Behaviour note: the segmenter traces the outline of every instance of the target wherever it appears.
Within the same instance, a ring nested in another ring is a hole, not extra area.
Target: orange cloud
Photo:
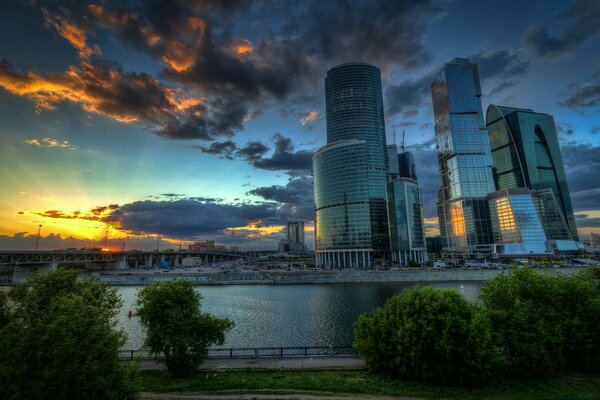
[[[85,33],[82,28],[72,22],[68,21],[60,16],[53,16],[48,13],[46,9],[42,9],[47,26],[55,28],[59,35],[69,41],[74,48],[78,50],[80,58],[84,59],[88,59],[93,55],[97,55],[101,54],[100,48],[96,45],[90,47],[87,43],[87,38]]]
[[[38,139],[25,139],[25,143],[39,147],[63,148],[76,151],[77,147],[72,145],[66,140],[60,141],[56,139],[52,138],[44,138],[40,140]]]
[[[0,87],[16,95],[29,98],[42,108],[53,109],[58,103],[69,102],[78,104],[86,111],[96,113],[126,123],[139,122],[160,123],[165,119],[173,118],[178,112],[197,107],[203,103],[203,99],[191,97],[182,97],[178,91],[165,86],[149,75],[136,73],[128,73],[105,64],[85,61],[80,67],[71,66],[63,75],[44,77],[34,73],[21,74],[13,69],[6,63],[0,63]],[[52,144],[50,140],[45,143],[51,147],[61,147]]]
[[[318,120],[319,116],[319,113],[316,111],[312,111],[308,113],[303,115],[302,115],[299,121],[302,124],[300,125],[305,125],[310,122],[314,122]]]
[[[245,39],[240,39],[237,43],[233,44],[229,49],[232,53],[239,57],[247,55],[253,52],[254,48],[251,42]]]

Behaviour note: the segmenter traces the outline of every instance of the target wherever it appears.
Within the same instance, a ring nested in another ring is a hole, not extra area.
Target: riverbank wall
[[[251,271],[236,273],[218,273],[208,274],[186,273],[172,273],[138,274],[134,273],[116,274],[104,274],[92,273],[85,276],[92,275],[100,282],[116,286],[136,286],[178,279],[186,279],[197,285],[264,285],[362,283],[407,282],[475,281],[484,281],[506,271],[497,269],[465,270],[461,269],[451,270],[417,269],[419,270],[405,269],[390,271],[349,270],[323,271],[293,271],[277,272],[263,271],[259,272]],[[537,269],[537,271],[549,274],[570,275],[578,271],[580,267],[570,268],[549,268]]]

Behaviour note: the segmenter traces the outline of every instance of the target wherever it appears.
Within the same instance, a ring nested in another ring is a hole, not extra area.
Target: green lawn
[[[561,373],[548,378],[492,381],[483,384],[458,387],[410,383],[381,376],[365,371],[346,371],[300,370],[279,371],[267,370],[237,370],[239,371],[200,372],[193,376],[183,379],[174,379],[165,372],[145,371],[141,373],[141,390],[145,392],[197,392],[211,394],[237,394],[244,393],[283,394],[304,393],[329,395],[350,394],[358,395],[407,396],[429,398],[460,399],[521,399],[525,400],[546,399],[574,400],[579,399],[600,400],[600,375],[593,375],[577,373]]]

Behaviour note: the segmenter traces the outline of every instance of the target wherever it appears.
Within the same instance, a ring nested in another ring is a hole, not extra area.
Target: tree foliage
[[[226,318],[217,318],[201,311],[200,303],[202,296],[195,291],[191,282],[184,280],[176,280],[167,282],[148,285],[139,291],[136,310],[141,322],[147,329],[145,345],[154,354],[163,355],[168,369],[173,374],[178,376],[189,375],[206,359],[208,347],[212,344],[222,344],[225,339],[225,333],[233,327],[233,321]]]
[[[584,277],[570,277],[552,276],[538,273],[529,268],[518,268],[487,281],[481,289],[480,298],[485,311],[491,322],[495,341],[500,347],[510,365],[510,372],[521,374],[530,374],[546,372],[565,367],[581,369],[592,369],[600,367],[600,298],[598,288],[591,280]]]
[[[77,281],[77,271],[60,270],[33,274],[24,285],[16,287],[9,292],[10,306],[6,301],[6,297],[0,295],[0,323],[0,390],[0,398],[15,399],[137,399],[133,368],[124,366],[119,358],[119,351],[125,340],[125,333],[115,330],[115,317],[122,304],[116,290],[89,280]]]
[[[354,325],[355,336],[354,347],[371,369],[389,373],[399,377],[417,380],[452,383],[484,378],[490,375],[496,361],[496,356],[492,346],[489,324],[484,315],[477,310],[476,306],[470,303],[454,290],[417,287],[400,293],[389,299],[385,305],[369,314],[362,314]]]

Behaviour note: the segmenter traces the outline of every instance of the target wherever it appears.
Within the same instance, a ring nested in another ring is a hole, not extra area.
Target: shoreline
[[[361,270],[309,271],[251,271],[228,273],[192,273],[186,272],[165,274],[160,272],[150,273],[115,272],[111,273],[85,272],[82,277],[95,276],[98,282],[106,283],[112,286],[142,286],[157,282],[171,281],[177,279],[187,279],[197,286],[254,285],[326,284],[361,283],[425,282],[486,281],[507,270],[495,269],[484,269],[468,270],[464,269],[452,270],[428,270],[365,271]],[[559,268],[537,268],[536,271],[549,274],[570,275],[585,267],[567,267]]]

